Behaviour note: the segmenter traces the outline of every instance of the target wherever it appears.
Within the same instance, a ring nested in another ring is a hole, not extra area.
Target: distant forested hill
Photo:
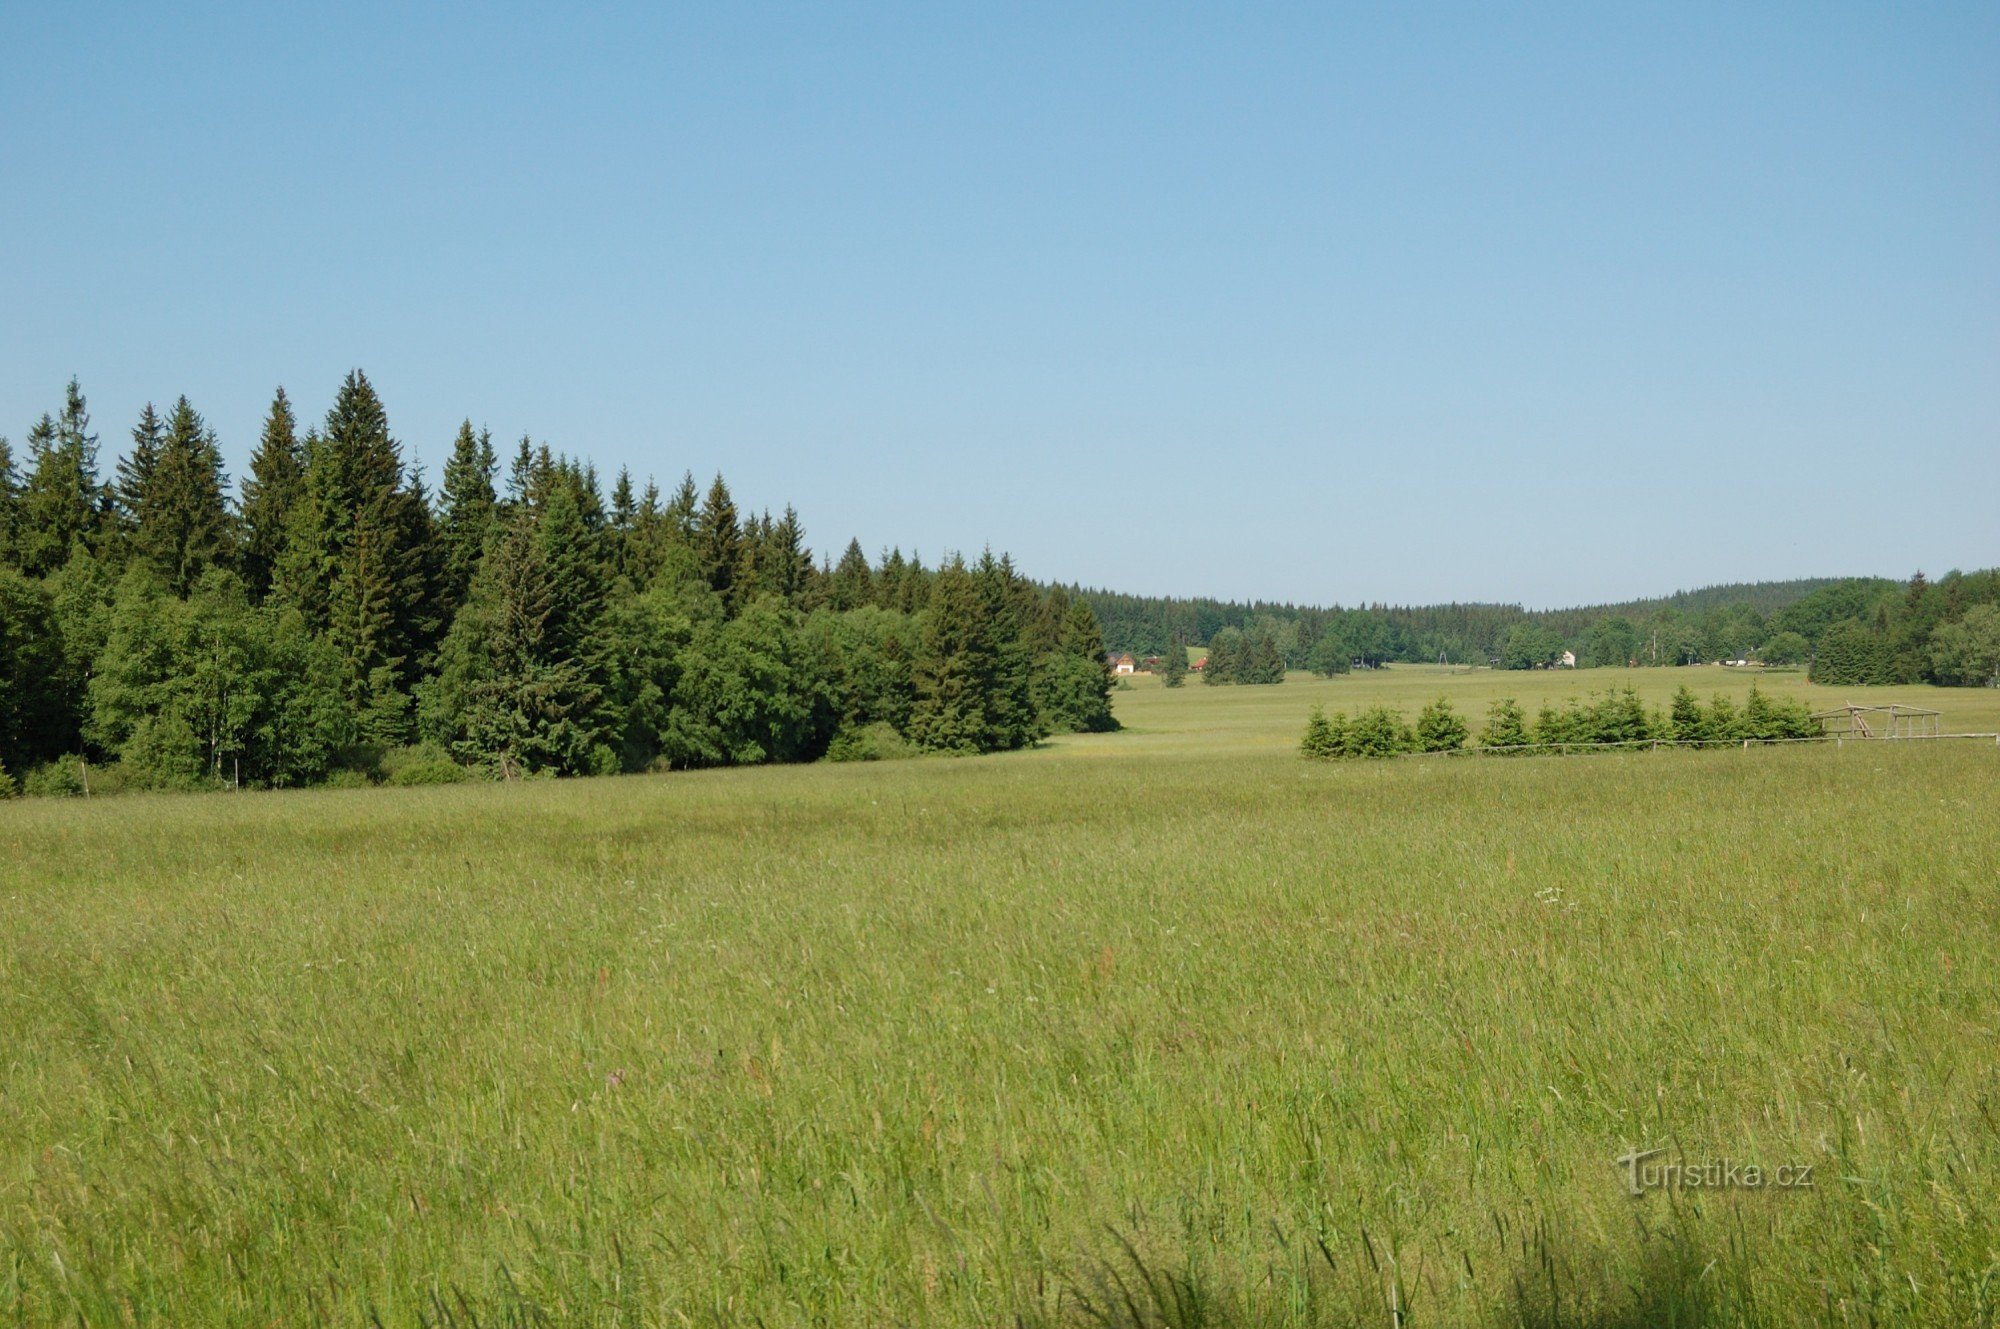
[[[1634,601],[1539,611],[1512,604],[1304,606],[1280,602],[1233,602],[1202,598],[1145,597],[1083,587],[1070,590],[1096,613],[1109,648],[1143,656],[1161,653],[1175,637],[1193,645],[1205,643],[1231,628],[1252,645],[1267,637],[1290,668],[1339,668],[1397,662],[1494,663],[1519,669],[1545,665],[1570,652],[1584,665],[1671,665],[1718,659],[1759,658],[1771,663],[1813,663],[1816,675],[1838,682],[1983,681],[2000,673],[2000,570],[1899,581],[1883,578],[1820,578],[1716,585]],[[1834,642],[1833,658],[1819,658],[1822,640]]]

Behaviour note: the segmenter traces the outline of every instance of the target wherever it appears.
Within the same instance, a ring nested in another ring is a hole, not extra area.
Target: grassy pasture
[[[1620,677],[1392,671],[1274,688],[1134,687],[1116,699],[1131,729],[1007,757],[497,786],[0,803],[0,1322],[30,1324],[1371,1324],[1982,1324],[2000,1308],[2000,748],[1952,743],[1307,765],[1291,754],[1309,705],[1418,704],[1444,691],[1477,717],[1492,698],[1578,695]],[[1668,1159],[1814,1166],[1811,1188],[1626,1191],[1618,1154],[1658,1146]],[[1946,728],[2000,729],[2000,693],[1890,690],[1948,711]],[[1709,669],[1631,675],[1653,702],[1684,680],[1740,695],[1748,680]]]

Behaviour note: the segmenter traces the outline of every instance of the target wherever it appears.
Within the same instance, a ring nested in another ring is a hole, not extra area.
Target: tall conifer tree
[[[132,449],[115,467],[112,489],[116,555],[121,560],[131,554],[153,476],[165,443],[166,426],[151,402],[147,402],[132,432]]]
[[[0,435],[0,567],[13,565],[16,557],[15,538],[21,491],[21,482],[9,441]]]
[[[744,543],[736,508],[722,476],[718,472],[695,517],[694,543],[701,570],[710,587],[722,600],[726,610],[732,614],[741,601],[746,561]]]
[[[305,452],[296,432],[296,419],[283,387],[276,390],[242,489],[240,515],[242,532],[241,561],[244,579],[253,601],[261,601],[271,588],[284,548],[292,512],[304,487]]]
[[[135,551],[151,563],[175,595],[186,596],[208,567],[230,561],[231,532],[224,490],[226,483],[216,439],[185,396],[180,397],[169,414],[164,438],[136,516]]]
[[[444,603],[452,611],[464,602],[496,519],[497,501],[494,485],[496,460],[489,434],[482,429],[476,436],[468,419],[462,423],[443,472],[442,511],[438,535],[442,550]]]
[[[840,560],[834,567],[828,586],[832,607],[839,611],[848,611],[874,602],[873,572],[857,538],[851,539]]]

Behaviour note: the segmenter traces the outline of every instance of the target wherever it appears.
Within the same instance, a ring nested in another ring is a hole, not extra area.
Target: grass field
[[[1503,693],[1530,706],[1620,679],[1399,670],[1271,688],[1133,687],[1116,695],[1128,733],[1061,740],[1016,756],[492,786],[0,803],[0,1322],[27,1324],[1421,1325],[1992,1324],[2000,1307],[2000,747],[1976,742],[1308,765],[1292,754],[1308,708],[1455,697],[1473,717]],[[1629,1189],[1619,1155],[1658,1146],[1663,1161],[1811,1168],[1811,1186]],[[2000,729],[2000,692],[1889,690],[1948,711],[1946,728]],[[1749,680],[1710,670],[1631,674],[1652,701],[1684,681],[1741,695]]]

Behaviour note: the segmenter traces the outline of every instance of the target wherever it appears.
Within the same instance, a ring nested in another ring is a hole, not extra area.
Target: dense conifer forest
[[[108,475],[81,387],[28,429],[21,457],[0,438],[0,789],[259,786],[568,774],[1020,748],[1049,733],[1113,728],[1103,642],[1087,603],[1024,579],[1006,556],[946,557],[933,568],[894,549],[874,563],[851,541],[837,560],[813,555],[796,511],[741,513],[720,475],[703,490],[687,475],[670,494],[621,472],[608,491],[590,464],[521,438],[504,466],[489,434],[461,426],[434,493],[405,457],[374,388],[360,371],[348,375],[322,421],[304,427],[283,389],[273,398],[246,477],[233,497],[215,435],[188,399],[143,410]]]
[[[1074,587],[1071,593],[1095,611],[1110,650],[1162,657],[1175,645],[1210,644],[1209,682],[1276,682],[1285,668],[1331,673],[1392,662],[1488,664],[1516,670],[1551,666],[1568,651],[1580,666],[1669,666],[1738,659],[1809,667],[1814,681],[1838,684],[1925,682],[1974,686],[2000,679],[2000,569],[1927,578],[1920,572],[1904,583],[1882,578],[1815,579],[1716,586],[1651,600],[1550,611],[1492,604],[1334,607],[1134,596]]]

